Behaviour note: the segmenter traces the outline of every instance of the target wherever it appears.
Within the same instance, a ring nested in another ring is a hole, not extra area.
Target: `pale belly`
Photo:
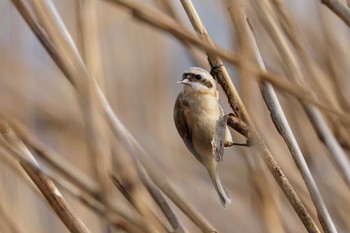
[[[204,155],[209,157],[213,156],[212,151],[212,145],[211,143],[214,137],[215,131],[216,122],[219,118],[219,116],[215,117],[217,118],[211,117],[213,118],[202,118],[196,122],[195,121],[194,126],[192,130],[192,136],[193,144],[196,150],[199,154]]]
[[[203,158],[211,158],[214,156],[212,152],[212,141],[215,133],[217,120],[222,116],[222,112],[216,99],[211,97],[204,97],[203,99],[191,102],[189,107],[185,114],[188,122],[191,127],[191,133],[193,145],[198,154]],[[225,137],[225,141],[232,141],[230,133],[228,129],[226,129]],[[193,111],[189,111],[190,108]]]

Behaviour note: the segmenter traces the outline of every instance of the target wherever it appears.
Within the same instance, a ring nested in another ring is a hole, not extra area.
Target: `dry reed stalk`
[[[124,143],[128,146],[130,151],[132,151],[132,153],[136,153],[135,149],[134,148],[136,142],[134,138],[128,133],[126,129],[121,123],[117,117],[114,114],[109,105],[109,104],[101,92],[101,91],[98,86],[99,85],[94,86],[97,88],[99,99],[102,103],[103,107],[102,111],[103,110],[107,116],[108,121],[112,127],[113,131],[117,137],[118,138],[122,137],[121,138]],[[207,223],[203,224],[204,220],[200,219],[198,222],[206,227],[207,225],[211,226]],[[196,213],[196,211],[192,208],[187,206],[187,209],[192,210],[190,211]],[[205,232],[214,232],[210,226],[210,230]],[[147,171],[149,172],[155,169],[147,169]],[[139,144],[136,145],[140,148],[137,149],[141,150]],[[130,141],[134,142],[132,143],[134,144],[130,144]],[[200,214],[196,214],[194,218]],[[176,192],[173,195],[177,196]]]
[[[149,174],[152,179],[157,185],[161,190],[187,217],[205,233],[217,233],[217,231],[193,206],[187,201],[183,198],[182,199],[181,195],[174,185],[168,180],[164,177],[160,176],[156,173],[152,172],[153,173],[149,172]]]
[[[218,56],[234,65],[242,66],[239,56],[235,53],[221,48],[222,47],[216,45],[213,47],[199,40],[186,28],[180,26],[173,20],[164,14],[141,3],[131,0],[105,0],[108,1],[113,2],[123,6],[131,10],[134,16],[142,21],[171,34],[178,39],[181,43],[187,42],[193,45]],[[339,120],[348,126],[350,125],[350,118],[345,114],[340,113],[331,107],[320,102],[314,99],[314,97],[310,95],[308,91],[301,87],[296,87],[287,80],[279,78],[277,75],[269,72],[264,72],[257,67],[251,65],[251,66],[246,67],[253,75],[251,76],[269,82],[279,89],[287,92],[302,101],[308,103],[310,103],[325,111],[324,112],[328,114],[333,114],[337,116]]]
[[[172,227],[174,233],[185,233],[187,232],[175,213],[167,202],[158,188],[152,181],[147,172],[142,166],[143,165],[138,162],[137,163],[138,169],[141,174],[140,176],[143,183],[146,187],[153,198],[158,204],[168,221]]]
[[[333,89],[329,88],[332,84],[330,79],[322,72],[322,68],[315,62],[314,62],[306,52],[304,44],[305,43],[300,36],[301,33],[289,11],[285,5],[282,0],[272,0],[273,7],[281,22],[281,25],[283,29],[292,43],[296,51],[305,67],[307,71],[308,76],[311,78],[313,89],[317,89],[318,87],[320,93],[322,93],[323,100],[328,104],[332,106],[340,112],[344,112],[337,98],[338,93],[335,91],[329,91]],[[338,134],[339,141],[343,147],[350,147],[350,136],[346,130],[338,120],[332,116],[328,116],[333,126],[333,131]],[[320,139],[322,139],[321,135],[318,135]]]
[[[227,71],[223,64],[223,63],[220,57],[212,54],[206,50],[207,54],[209,63],[212,68],[216,68],[217,74],[215,78],[223,89],[228,99],[230,105],[233,111],[239,118],[248,123],[247,114],[244,110],[243,104],[238,97],[238,93],[235,88]],[[194,29],[197,33],[198,37],[203,41],[207,43],[209,46],[214,47],[214,44],[210,38],[195,9],[191,1],[185,0],[180,0],[191,22]]]
[[[261,200],[259,207],[260,212],[262,213],[264,226],[265,226],[265,232],[274,233],[284,233],[288,232],[284,224],[285,219],[283,219],[283,216],[278,208],[277,203],[276,196],[269,191],[266,187],[271,187],[266,178],[266,174],[260,171],[256,171],[251,174],[255,176],[254,183],[256,193]]]
[[[279,233],[288,232],[284,223],[283,215],[278,205],[278,196],[273,192],[269,191],[272,187],[267,178],[267,175],[263,170],[260,158],[253,156],[253,154],[260,152],[256,151],[250,151],[244,150],[244,157],[247,163],[249,171],[249,177],[250,177],[254,192],[254,197],[256,207],[262,217],[262,221],[261,224],[263,224],[266,232],[271,232]],[[228,9],[232,20],[236,30],[236,36],[238,43],[239,52],[242,58],[242,62],[246,63],[239,71],[240,82],[242,89],[242,98],[246,106],[249,113],[253,113],[253,109],[250,109],[250,105],[251,87],[248,76],[252,74],[245,68],[249,64],[254,64],[253,56],[249,40],[247,40],[244,25],[249,22],[244,21],[244,18],[239,11],[241,7],[240,2],[236,0],[237,1],[229,1],[229,7]],[[254,123],[257,120],[255,115],[250,114]],[[233,13],[234,10],[237,13]]]
[[[156,186],[150,179],[148,174],[142,166],[139,161],[136,161],[137,171],[142,182],[145,186],[153,199],[158,205],[161,210],[175,232],[183,233],[186,232],[184,228],[176,215],[167,202],[164,198],[162,194]],[[127,189],[131,189],[128,184],[123,183],[123,173],[118,172],[118,177],[113,175],[112,179],[115,185],[124,196],[130,203],[132,205],[137,209],[136,203],[133,197],[129,193],[131,192]],[[113,163],[116,170],[122,170],[119,168],[125,167],[125,164],[120,164],[115,158]],[[153,213],[151,215],[161,223],[160,219]],[[162,231],[166,231],[166,227],[162,224],[160,224],[162,227]]]
[[[335,108],[341,112],[341,109],[339,104],[336,99],[329,90],[325,83],[320,81],[326,79],[325,74],[321,70],[319,66],[313,61],[307,53],[304,46],[305,42],[299,35],[302,33],[299,29],[286,6],[285,5],[282,0],[271,0],[269,7],[270,12],[274,14],[275,18],[278,18],[282,28],[286,34],[288,38],[293,45],[295,49],[295,51],[299,56],[302,62],[306,69],[307,73],[310,77],[313,82],[317,87],[323,94],[323,100],[328,102],[327,104],[335,105]],[[297,82],[304,83],[303,79]]]
[[[100,165],[103,160],[107,158],[105,157],[106,152],[103,147],[96,142],[98,142],[97,137],[98,136],[102,137],[101,128],[102,127],[93,109],[93,100],[90,95],[90,88],[88,83],[80,82],[78,85],[85,98],[79,99],[81,107],[83,114],[85,126],[90,143],[87,144],[90,159],[90,163],[97,178],[100,191],[99,194],[103,194],[100,198],[104,200],[104,195],[107,193],[106,184],[108,177],[107,173],[109,169],[99,170],[97,169],[103,167],[101,166],[95,166]],[[33,0],[33,8],[38,16],[40,22],[45,30],[52,35],[52,40],[56,45],[59,48],[58,51],[68,51],[66,55],[65,62],[67,62],[66,66],[71,68],[71,72],[81,73],[83,71],[75,68],[80,67],[76,64],[81,64],[83,60],[77,60],[71,59],[74,53],[69,53],[65,42],[62,42],[60,35],[54,28],[50,23],[53,18],[58,15],[57,12],[53,11],[55,15],[51,19],[49,13],[48,15],[45,8],[45,4],[43,4],[39,1]],[[97,159],[97,154],[103,157],[103,159]],[[106,165],[106,161],[102,164]],[[77,52],[77,48],[72,48],[75,49]],[[92,63],[87,63],[90,65]],[[63,29],[62,25],[60,25]]]
[[[135,165],[133,164],[126,164],[124,160],[113,156],[113,164],[114,170],[112,180],[114,184],[132,206],[144,217],[145,221],[152,222],[158,232],[166,231],[166,228],[162,222],[155,213],[155,209],[149,207],[146,203],[150,203],[150,200],[146,199],[143,204],[145,206],[140,206],[140,200],[135,199],[141,197],[139,189],[143,188],[142,183],[143,183],[142,178],[138,176],[139,171],[133,170],[135,171],[130,172],[130,167]],[[152,232],[152,226],[147,226],[147,232]],[[122,163],[119,162],[122,161]]]
[[[71,195],[78,200],[84,205],[102,217],[106,218],[109,221],[115,226],[127,230],[129,232],[142,233],[141,229],[145,228],[145,224],[142,220],[138,215],[131,215],[124,211],[119,210],[111,203],[103,203],[95,196],[90,193],[85,191],[80,188],[73,185],[58,175],[47,169],[40,168],[40,172],[51,179],[60,187],[66,191]],[[13,170],[17,173],[20,178],[24,180],[26,184],[28,184],[32,191],[40,196],[41,194],[30,179],[20,167],[15,162],[15,158],[11,159],[6,156],[0,156],[0,159]],[[4,153],[2,150],[0,153]],[[16,135],[18,132],[16,130]]]
[[[21,140],[28,146],[34,150],[41,158],[52,166],[65,176],[69,180],[76,185],[81,189],[87,192],[92,196],[97,197],[101,195],[100,190],[98,184],[70,163],[65,160],[62,156],[58,154],[42,142],[23,125],[17,121],[13,120],[9,120],[10,124],[16,131]]]
[[[44,29],[40,25],[38,21],[35,17],[28,4],[23,0],[11,0],[17,9],[28,25],[37,37],[39,41],[43,44],[46,50],[53,59],[53,60],[57,61],[56,64],[58,67],[64,74],[67,78],[70,83],[75,87],[77,85],[70,74],[71,70],[69,70],[69,66],[67,65],[67,61],[62,58],[59,53],[60,52],[56,50],[54,45],[52,41],[46,39],[47,35]]]
[[[184,26],[183,22],[180,16],[176,10],[175,8],[174,10],[173,2],[170,0],[154,0],[157,5],[162,9],[164,9],[167,14],[169,15],[175,20],[182,26]],[[193,61],[193,63],[197,65],[198,67],[202,67],[203,68],[208,66],[207,62],[204,58],[204,57],[200,52],[200,51],[190,44],[188,43],[184,45],[186,45],[187,46],[188,50],[187,50]]]
[[[52,174],[52,172],[46,169],[40,168],[40,172],[54,181],[58,186],[66,191],[84,205],[102,217],[106,218],[111,223],[118,228],[124,229],[128,232],[133,233],[139,233],[144,232],[139,229],[143,229],[145,225],[140,218],[136,215],[131,215],[126,212],[123,213],[115,208],[111,202],[107,204],[103,203],[95,197],[88,193],[76,187],[70,183],[60,177],[56,174]],[[24,170],[15,162],[15,158],[11,159],[6,156],[0,156],[0,159],[14,171],[18,174],[18,177],[22,179],[29,187],[35,193],[41,196],[40,192],[30,178],[26,175]],[[1,154],[5,153],[4,151],[0,151]]]
[[[34,157],[28,149],[23,143],[16,135],[14,131],[3,121],[0,124],[0,130],[1,136],[0,143],[4,147],[18,158],[20,164],[44,196],[52,208],[58,216],[68,229],[71,233],[88,233],[90,232],[78,216],[76,216],[66,200],[65,200],[60,192],[50,178],[49,178],[43,173],[42,173],[40,168]]]
[[[274,42],[283,57],[286,64],[288,64],[288,74],[287,76],[299,85],[310,89],[310,93],[312,93],[310,88],[306,83],[303,77],[303,74],[298,61],[291,49],[288,43],[276,22],[272,15],[274,15],[272,7],[266,0],[260,1],[252,1],[253,4],[263,25],[268,32],[269,35]],[[331,157],[339,169],[346,183],[350,186],[350,163],[345,153],[339,144],[323,117],[320,111],[312,105],[303,103],[303,107],[309,118],[315,130],[322,138],[324,143],[333,156]]]
[[[251,184],[253,192],[252,195],[253,202],[251,203],[251,207],[253,211],[257,211],[262,216],[261,223],[265,228],[264,232],[279,233],[286,233],[288,232],[284,224],[285,219],[278,205],[278,196],[273,192],[269,191],[272,187],[267,177],[268,174],[263,171],[262,168],[261,159],[252,155],[254,153],[250,150],[243,150],[243,155],[247,165],[249,172],[249,183]]]
[[[38,0],[32,0],[33,6],[40,20],[43,24],[46,31],[49,35],[54,44],[61,53],[61,56],[65,56],[68,61],[72,71],[71,76],[75,78],[79,85],[77,85],[77,91],[80,92],[82,102],[87,105],[87,109],[89,114],[91,100],[96,101],[96,105],[101,107],[105,110],[102,99],[105,99],[104,95],[96,80],[92,78],[85,66],[75,45],[70,35],[51,1],[46,1],[42,2]],[[122,163],[132,165],[127,168],[129,169],[124,169],[126,175],[124,175],[124,182],[128,182],[128,186],[133,188],[128,190],[133,198],[136,209],[141,213],[143,217],[148,218],[147,224],[150,232],[158,232],[162,225],[153,216],[151,208],[147,205],[152,203],[148,201],[147,191],[143,187],[131,159],[136,160],[134,152],[132,148],[128,146],[128,142],[124,141],[124,146],[125,144],[129,150],[129,154],[134,158],[120,157],[125,161]],[[131,162],[127,162],[128,159]]]
[[[146,225],[139,217],[132,216],[128,216],[119,212],[119,211],[114,208],[112,204],[107,202],[108,201],[103,201],[99,200],[92,196],[88,193],[83,191],[57,176],[52,176],[53,181],[55,181],[59,186],[81,202],[83,204],[103,218],[107,224],[111,224],[118,229],[122,229],[128,232],[133,233],[139,233],[143,232]]]
[[[112,180],[114,184],[117,188],[122,194],[129,203],[136,209],[138,208],[136,205],[135,199],[130,195],[130,191],[128,185],[129,184],[123,184],[123,183],[120,178],[115,177],[117,176],[112,176]],[[168,227],[161,221],[161,220],[158,215],[157,216],[155,212],[150,212],[151,218],[155,220],[152,221],[157,222],[158,226],[157,227],[160,232],[172,232],[166,228]],[[151,196],[153,197],[153,193],[148,189],[148,192],[149,190]],[[159,194],[161,194],[160,191]],[[160,206],[162,205],[160,204],[159,204]]]
[[[341,106],[344,111],[349,112],[350,108],[350,103],[348,102],[346,93],[344,90],[344,83],[342,80],[342,67],[346,61],[343,51],[346,51],[346,48],[344,48],[343,44],[339,42],[334,30],[330,24],[327,21],[324,14],[321,14],[321,24],[323,27],[323,34],[325,38],[325,44],[329,45],[329,50],[335,52],[330,53],[324,50],[324,57],[326,57],[327,67],[328,73],[329,71],[329,76],[333,78],[332,80],[334,83],[334,93],[337,97],[337,99]],[[349,147],[350,149],[350,144]]]
[[[83,46],[84,62],[88,71],[97,81],[102,90],[104,90],[104,83],[102,65],[102,60],[99,42],[98,24],[96,8],[97,0],[79,0],[79,9],[82,35],[81,36]],[[91,158],[90,165],[99,184],[100,184],[103,195],[102,200],[107,198],[109,189],[108,190],[109,184],[108,182],[109,178],[109,174],[111,170],[110,163],[110,148],[108,135],[102,118],[94,111],[92,106],[89,115],[89,121],[93,124],[87,127],[89,142],[87,144],[89,153]],[[96,105],[93,98],[90,105]]]
[[[38,2],[33,2],[38,14],[40,14],[42,20],[46,25],[45,29],[50,31],[45,31],[50,34],[50,39],[48,39],[47,35],[41,28],[28,7],[23,1],[13,0],[18,9],[36,34],[40,39],[43,44],[50,52],[55,62],[57,62],[59,67],[64,70],[64,74],[67,74],[69,78],[75,82],[75,87],[85,84],[79,78],[84,78],[89,81],[89,75],[85,68],[85,67],[81,60],[76,48],[64,26],[60,21],[57,26],[55,20],[59,19],[57,13],[51,15],[52,5],[47,6]],[[93,93],[95,94],[99,104],[100,110],[102,110],[116,137],[121,140],[128,150],[131,155],[135,156],[137,152],[134,147],[134,145],[130,143],[131,140],[127,137],[132,137],[133,143],[136,142],[112,111],[100,88],[93,78]],[[138,210],[142,212],[144,217],[148,217],[152,216],[144,203],[142,203],[143,198],[136,198],[139,196],[146,197],[135,189],[138,186],[133,186],[131,195],[135,196],[134,200],[136,200]],[[150,231],[157,232],[156,228],[157,224],[153,221],[148,221],[148,226]],[[55,42],[51,43],[51,38]],[[70,63],[65,63],[67,59]],[[66,60],[62,57],[66,56]],[[66,54],[61,52],[66,51]],[[52,46],[49,48],[45,46]],[[132,181],[129,185],[134,182]]]
[[[159,187],[163,193],[167,195],[168,197],[187,217],[205,233],[215,233],[217,232],[213,226],[189,203],[183,198],[174,185],[172,185],[171,181],[167,179],[165,175],[160,173],[158,170],[149,159],[149,155],[147,153],[130,133],[126,129],[114,115],[114,119],[112,116],[110,119],[115,120],[114,125],[119,127],[113,128],[113,130],[118,130],[118,132],[114,132],[117,134],[121,130],[126,138],[134,147],[137,152],[142,164],[155,184]],[[111,111],[107,104],[107,110]]]
[[[329,16],[327,17],[324,13],[320,12],[322,31],[325,39],[324,43],[328,45],[328,50],[324,49],[322,54],[326,59],[326,71],[328,71],[328,75],[329,81],[332,86],[333,94],[337,100],[340,106],[345,112],[349,112],[350,108],[350,104],[347,98],[347,92],[345,92],[346,86],[345,88],[344,83],[343,76],[344,78],[343,68],[346,67],[346,59],[344,55],[344,51],[347,51],[343,43],[340,43],[339,38],[334,29],[327,20]],[[348,132],[344,138],[344,134],[336,128],[334,126],[333,130],[338,140],[342,147],[348,150],[350,149],[350,142],[349,138],[350,132]],[[346,131],[345,127],[340,127],[341,131]]]
[[[300,199],[274,158],[270,152],[259,134],[254,127],[246,110],[228,74],[224,68],[221,59],[207,51],[208,58],[209,62],[212,67],[218,67],[219,72],[216,78],[228,97],[230,103],[232,108],[243,121],[247,122],[251,129],[252,141],[257,147],[270,171],[281,188],[306,228],[310,232],[319,232],[318,228]],[[213,44],[191,1],[189,0],[180,0],[195,30],[200,38],[213,47]],[[234,98],[234,102],[230,99]]]
[[[323,200],[321,195],[305,160],[294,135],[286,117],[273,87],[271,84],[265,82],[261,82],[260,85],[261,92],[265,102],[270,112],[270,115],[278,131],[287,145],[291,154],[308,189],[313,202],[323,229],[327,232],[331,232],[336,233],[337,231]],[[266,69],[261,56],[255,39],[252,30],[251,25],[249,26],[243,9],[237,9],[237,4],[234,12],[232,7],[230,13],[232,18],[236,23],[237,27],[242,29],[239,31],[245,35],[245,40],[249,42],[255,61],[262,69]]]
[[[87,145],[90,161],[90,166],[95,178],[100,185],[102,194],[100,197],[102,202],[106,203],[110,193],[109,186],[109,175],[111,172],[111,160],[110,162],[111,153],[108,134],[102,118],[96,111],[94,111],[96,103],[94,98],[91,98],[91,102],[85,104],[89,104],[92,106],[81,106],[89,110],[86,123],[87,135],[89,139]],[[102,66],[102,60],[99,42],[98,25],[96,8],[97,0],[81,0],[76,3],[78,3],[81,28],[81,36],[83,47],[84,62],[89,73],[96,79],[103,91],[104,89],[104,84]],[[107,230],[111,227],[105,221],[102,228]]]
[[[253,200],[252,207],[256,208],[262,217],[261,224],[263,224],[266,232],[277,233],[285,233],[287,230],[284,225],[284,220],[280,210],[277,204],[277,200],[278,198],[275,193],[268,191],[272,188],[267,178],[268,174],[264,173],[260,159],[252,155],[259,151],[242,150],[244,154],[244,158],[247,164],[249,171],[249,177],[251,181],[253,192]],[[239,0],[228,1],[229,6],[228,10],[236,30],[236,36],[238,44],[238,48],[241,55],[242,62],[249,64],[254,62],[249,40],[247,40],[245,31],[244,24],[249,23],[244,21],[244,18],[241,14],[240,10],[241,6]],[[247,65],[243,65],[239,72],[240,81],[242,92],[242,100],[246,105],[248,113],[251,115],[253,122],[256,122],[256,116],[251,114],[253,111],[250,106],[251,100],[251,94],[252,94],[250,82],[251,80],[247,77],[252,74],[246,69]]]
[[[322,4],[323,4],[329,8],[332,11],[349,26],[350,26],[350,12],[349,5],[344,4],[342,1],[338,0],[320,0]]]

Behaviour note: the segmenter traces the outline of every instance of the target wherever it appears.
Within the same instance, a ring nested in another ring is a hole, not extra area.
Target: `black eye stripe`
[[[210,88],[214,87],[213,86],[213,85],[210,81],[203,79],[199,82],[201,83],[207,87]]]
[[[209,80],[202,78],[202,76],[201,75],[197,74],[189,73],[183,73],[182,78],[182,80],[187,79],[192,82],[198,82],[202,84],[208,88],[209,88],[209,89],[213,87],[212,81],[211,83]],[[200,76],[200,78],[198,77]]]
[[[189,74],[188,73],[183,73],[182,78],[182,80],[186,79],[186,77],[187,79]]]

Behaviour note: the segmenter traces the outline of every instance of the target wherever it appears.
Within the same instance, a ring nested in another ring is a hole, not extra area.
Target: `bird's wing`
[[[225,144],[229,144],[228,145],[232,144],[232,136],[228,126],[226,126],[225,140]],[[221,105],[219,104],[221,103],[218,103],[220,110],[220,117],[226,116],[225,115],[224,111]]]
[[[218,103],[220,111],[220,117],[224,116],[225,114],[223,109],[219,102]]]
[[[187,147],[194,156],[200,161],[200,158],[194,147],[192,140],[192,137],[191,130],[188,124],[187,125],[187,120],[185,115],[183,106],[184,106],[182,95],[182,93],[180,93],[177,98],[175,103],[174,112],[174,120],[177,130],[184,142]]]

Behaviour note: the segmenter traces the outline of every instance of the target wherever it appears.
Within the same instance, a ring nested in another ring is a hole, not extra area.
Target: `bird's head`
[[[216,82],[215,80],[209,72],[201,68],[197,67],[191,67],[183,73],[182,80],[177,83],[184,84],[184,91],[187,92],[210,93],[215,93],[216,91]]]

